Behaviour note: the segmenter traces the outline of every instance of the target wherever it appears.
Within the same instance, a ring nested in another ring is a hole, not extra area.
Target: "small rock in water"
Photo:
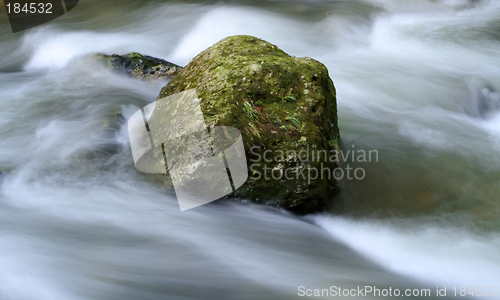
[[[470,93],[470,96],[466,102],[465,107],[466,113],[474,117],[483,118],[487,118],[493,114],[500,112],[500,95],[492,86],[486,85],[482,87],[473,87]]]
[[[183,68],[167,61],[157,58],[140,54],[135,52],[124,55],[112,54],[114,55],[96,54],[95,56],[98,60],[103,61],[109,68],[129,75],[136,78],[143,79],[171,79],[180,72]]]

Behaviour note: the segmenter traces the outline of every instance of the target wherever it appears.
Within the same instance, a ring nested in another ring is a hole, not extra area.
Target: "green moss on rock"
[[[327,178],[312,180],[299,175],[312,168],[328,168],[333,171],[339,162],[321,159],[321,161],[301,161],[288,156],[269,162],[262,161],[265,150],[269,150],[268,157],[276,157],[280,150],[289,153],[304,151],[312,152],[338,150],[339,133],[337,119],[336,92],[332,81],[325,66],[316,60],[309,58],[297,58],[287,54],[271,43],[251,36],[239,35],[223,39],[197,56],[171,81],[161,91],[158,99],[191,89],[196,89],[207,126],[231,126],[240,129],[245,146],[249,171],[249,180],[235,192],[234,196],[281,207],[300,214],[316,212],[327,209],[337,190],[336,180]],[[289,180],[283,174],[287,169],[288,173]]]

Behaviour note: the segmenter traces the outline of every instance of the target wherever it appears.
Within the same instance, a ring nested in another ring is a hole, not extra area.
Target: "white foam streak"
[[[111,33],[96,33],[87,31],[73,32],[66,32],[57,30],[50,27],[43,27],[27,34],[24,38],[22,47],[26,50],[31,50],[33,54],[24,67],[25,70],[47,69],[59,69],[65,67],[73,58],[90,53],[116,53],[131,43],[126,41],[131,38],[123,34]]]
[[[282,49],[298,55],[304,50],[296,39],[297,37],[304,38],[304,34],[311,28],[306,22],[295,21],[280,15],[257,9],[236,7],[227,7],[223,6],[211,10],[200,17],[190,31],[180,41],[171,56],[174,60],[187,64],[191,58],[218,41],[228,36],[245,34],[254,36],[271,41],[279,41]],[[296,37],[292,39],[285,39],[282,37],[292,37]]]
[[[429,224],[425,225],[415,222],[386,222],[371,220],[357,220],[341,217],[317,217],[316,222],[333,236],[385,268],[403,275],[412,277],[432,285],[462,286],[497,286],[500,281],[500,263],[498,259],[498,247],[500,247],[500,234],[482,234],[457,228]]]

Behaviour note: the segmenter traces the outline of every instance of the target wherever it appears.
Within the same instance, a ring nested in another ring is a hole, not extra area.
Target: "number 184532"
[[[26,3],[23,5],[19,3],[14,3],[11,5],[10,3],[6,5],[8,14],[12,14],[10,13],[19,14],[23,13],[27,14],[44,13],[48,14],[52,13],[52,4],[50,3]]]
[[[499,290],[497,286],[477,286],[468,288],[464,286],[459,286],[461,287],[453,287],[452,289],[454,292],[454,296],[471,296],[486,297],[490,296],[493,297],[497,297],[499,296],[498,291]]]

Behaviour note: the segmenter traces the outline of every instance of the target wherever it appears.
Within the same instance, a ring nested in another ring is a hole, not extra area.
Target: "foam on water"
[[[318,217],[315,222],[330,233],[334,237],[345,243],[360,253],[390,270],[429,283],[432,287],[437,285],[450,287],[459,286],[497,286],[500,279],[500,266],[498,250],[500,243],[500,235],[496,233],[485,234],[480,232],[442,225],[425,224],[406,220],[392,221],[356,220],[344,217]]]
[[[264,39],[271,41],[279,41],[281,48],[286,51],[290,51],[298,55],[304,50],[300,45],[304,41],[298,41],[307,37],[307,32],[313,29],[310,24],[297,20],[293,20],[279,14],[273,13],[260,9],[237,7],[230,7],[222,6],[210,10],[201,16],[187,34],[183,36],[178,45],[173,52],[172,56],[176,61],[180,61],[186,64],[196,55],[218,41],[228,36],[240,34],[252,35]],[[282,39],[291,36],[297,37],[293,39]]]

